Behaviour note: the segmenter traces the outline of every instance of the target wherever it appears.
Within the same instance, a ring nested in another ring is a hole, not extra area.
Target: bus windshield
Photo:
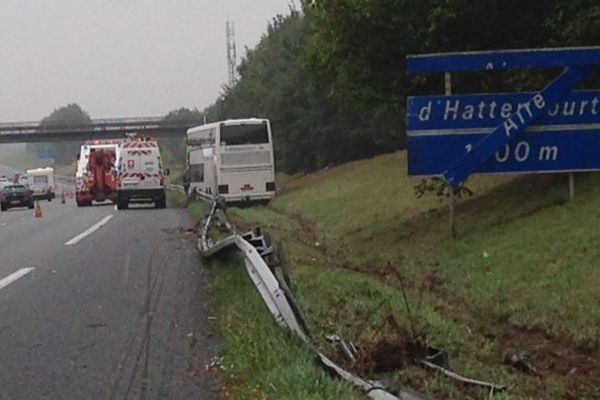
[[[221,139],[220,137],[221,144],[226,146],[233,145],[264,144],[269,143],[267,124],[253,124],[251,125],[235,125],[229,126],[225,125],[221,126]]]

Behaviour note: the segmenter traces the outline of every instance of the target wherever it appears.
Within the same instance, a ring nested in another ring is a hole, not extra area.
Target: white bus
[[[248,119],[230,120],[207,124],[192,128],[187,131],[187,161],[190,187],[189,194],[212,199],[219,196],[229,203],[260,202],[268,202],[275,197],[275,179],[272,134],[269,119]]]

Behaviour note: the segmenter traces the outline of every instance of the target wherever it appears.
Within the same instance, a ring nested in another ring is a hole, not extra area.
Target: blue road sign
[[[475,171],[481,173],[520,173],[586,171],[600,169],[600,123],[595,126],[585,127],[576,130],[557,125],[556,130],[545,127],[534,127],[522,134],[517,140],[505,145]],[[456,154],[461,154],[473,149],[488,134],[455,131],[451,133],[441,132],[440,134],[422,135],[414,132],[409,138],[409,176],[443,176],[448,166],[455,162]]]
[[[505,94],[483,94],[452,96],[429,96],[409,98],[407,112],[409,167],[409,175],[435,175],[444,176],[447,182],[454,187],[459,186],[470,174],[478,172],[533,172],[568,171],[600,169],[600,91],[572,92],[573,88],[590,74],[594,64],[600,64],[600,48],[547,50],[540,51],[523,51],[492,53],[471,53],[460,56],[452,54],[451,61],[443,55],[432,55],[427,66],[418,65],[417,71],[436,71],[440,68],[458,70],[462,61],[463,70],[485,65],[480,57],[497,60],[507,69],[525,66],[554,66],[547,57],[552,54],[562,54],[573,66],[568,65],[564,72],[541,92]]]
[[[528,100],[533,97],[535,93],[506,93],[502,94],[473,94],[446,96],[431,96],[409,97],[407,109],[408,113],[407,125],[409,131],[421,131],[422,135],[430,131],[440,131],[491,128],[499,126],[519,108],[524,108]],[[574,91],[549,107],[546,113],[534,125],[562,125],[591,124],[600,123],[600,90],[593,91]]]
[[[504,70],[508,69],[537,67],[541,68],[556,67],[596,65],[600,63],[600,47],[581,47],[577,48],[539,49],[492,51],[448,53],[417,55],[408,55],[407,60],[408,74],[418,74],[438,72],[448,72],[494,70]]]
[[[38,157],[41,159],[53,159],[55,156],[55,152],[53,148],[49,147],[43,147],[45,148],[41,148],[38,153]]]

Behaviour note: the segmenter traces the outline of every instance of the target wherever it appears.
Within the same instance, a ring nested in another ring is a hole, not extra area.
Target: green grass
[[[209,274],[210,287],[223,340],[219,349],[220,362],[219,372],[223,384],[222,395],[226,398],[245,400],[276,399],[321,400],[332,399],[359,399],[364,398],[346,384],[324,372],[316,363],[315,358],[302,342],[276,323],[252,283],[241,259],[231,254],[211,262],[212,267]],[[192,201],[187,209],[195,221],[200,221],[208,212],[208,204],[198,201]],[[171,203],[177,206],[182,206],[185,200],[182,194],[169,191],[168,198]],[[246,209],[250,214],[253,209]]]
[[[600,176],[591,175],[581,179],[578,198],[572,203],[556,205],[552,200],[558,194],[543,194],[542,198],[529,200],[540,205],[537,211],[505,223],[492,226],[475,226],[471,232],[452,244],[443,247],[438,259],[452,277],[452,289],[463,293],[483,309],[492,311],[515,325],[524,326],[538,325],[551,332],[568,334],[581,344],[598,346],[600,338],[600,293],[597,289],[600,283],[600,250],[597,245],[600,236],[596,229],[600,216],[596,200],[600,195]],[[558,184],[557,190],[564,189]],[[532,187],[541,191],[545,189]]]
[[[598,357],[600,326],[600,253],[597,230],[600,214],[597,206],[600,195],[600,174],[581,174],[577,176],[577,199],[572,203],[567,203],[567,181],[565,175],[516,177],[476,176],[468,184],[476,195],[460,202],[457,208],[458,239],[452,240],[449,235],[447,205],[433,196],[416,199],[413,188],[417,181],[407,177],[405,152],[393,154],[348,164],[302,177],[285,177],[279,196],[269,208],[262,207],[229,211],[239,224],[247,227],[260,225],[286,244],[294,267],[293,274],[299,297],[321,346],[335,356],[336,350],[322,338],[335,331],[366,347],[384,338],[398,341],[398,334],[382,328],[390,315],[394,315],[405,337],[411,328],[397,274],[401,275],[411,307],[417,309],[413,323],[431,344],[449,352],[452,368],[471,376],[509,384],[511,389],[498,398],[509,399],[578,397],[594,398],[596,382],[577,374],[567,375],[572,368],[595,368],[593,374],[600,374],[599,365],[579,365],[582,359]],[[420,388],[442,399],[482,398],[485,391],[465,388],[413,365],[387,375],[388,379]],[[510,352],[526,352],[544,373],[543,379],[518,372],[502,362]],[[377,308],[383,302],[390,305],[385,311]],[[562,355],[556,361],[551,354],[555,352]]]
[[[185,205],[186,198],[184,193],[167,190],[166,193],[167,201],[177,207],[184,207]]]
[[[296,399],[300,400],[321,399],[361,399],[351,388],[340,381],[334,379],[316,366],[314,357],[303,344],[276,323],[259,296],[249,278],[241,260],[230,256],[215,265],[213,273],[214,277],[211,287],[218,313],[223,337],[220,353],[222,358],[222,376],[224,380],[224,395],[236,399]]]

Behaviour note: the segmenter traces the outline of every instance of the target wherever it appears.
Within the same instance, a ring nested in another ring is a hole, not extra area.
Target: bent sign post
[[[600,91],[573,91],[600,63],[600,47],[583,48],[524,50],[438,54],[408,56],[408,71],[413,74],[522,68],[564,67],[564,71],[541,91],[530,93],[477,94],[409,97],[407,111],[409,176],[442,176],[454,190],[473,173],[519,173],[587,171],[600,169]]]

